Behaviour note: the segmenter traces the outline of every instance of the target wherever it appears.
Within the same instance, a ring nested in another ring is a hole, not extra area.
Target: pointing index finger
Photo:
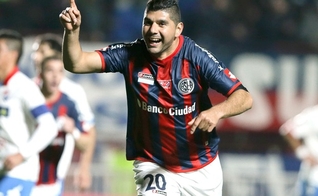
[[[77,8],[75,1],[76,0],[69,0],[70,4],[70,7],[73,8]]]

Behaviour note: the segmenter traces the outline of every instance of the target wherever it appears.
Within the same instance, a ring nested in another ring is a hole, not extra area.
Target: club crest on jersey
[[[181,92],[183,94],[189,94],[193,91],[194,87],[194,81],[190,78],[183,78],[185,79],[181,79],[178,84],[178,88],[179,92]]]
[[[143,83],[151,85],[155,84],[154,83],[154,79],[152,75],[152,74],[140,72],[138,74],[138,81],[139,83]]]

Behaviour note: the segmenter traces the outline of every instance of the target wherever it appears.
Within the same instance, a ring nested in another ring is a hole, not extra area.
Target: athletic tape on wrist
[[[80,138],[81,134],[81,133],[78,129],[74,129],[72,133],[73,138],[76,140]]]
[[[309,156],[310,155],[310,151],[309,150],[306,146],[302,145],[298,147],[297,147],[295,151],[295,154],[297,158],[302,159],[303,159]]]

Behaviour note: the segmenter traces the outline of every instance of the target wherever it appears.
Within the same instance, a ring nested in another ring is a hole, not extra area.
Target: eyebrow
[[[161,23],[168,24],[169,23],[168,20],[164,19],[160,19],[156,21],[154,21],[147,17],[145,17],[144,20],[146,22],[150,22]]]

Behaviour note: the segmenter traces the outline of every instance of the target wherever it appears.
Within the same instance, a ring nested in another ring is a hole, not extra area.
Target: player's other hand
[[[64,117],[63,115],[64,121],[64,123],[62,127],[62,130],[67,133],[72,133],[75,128],[75,124],[74,120],[66,115]]]
[[[78,188],[80,192],[84,192],[89,190],[91,186],[92,182],[92,179],[90,171],[83,169],[81,169],[79,168],[74,177],[74,186]]]
[[[70,7],[68,7],[60,13],[59,18],[61,23],[66,30],[71,31],[78,29],[81,23],[81,15],[79,10],[78,10],[76,5],[75,0],[69,0],[70,4]]]
[[[4,165],[5,169],[9,171],[13,169],[15,167],[22,163],[24,160],[23,156],[19,153],[15,153],[17,154],[9,155],[4,161]]]
[[[209,109],[201,112],[198,116],[192,119],[188,124],[191,128],[190,131],[192,135],[196,130],[198,128],[203,131],[212,132],[213,130],[216,126],[220,119],[220,114],[219,116],[217,109],[216,111],[213,107]]]

